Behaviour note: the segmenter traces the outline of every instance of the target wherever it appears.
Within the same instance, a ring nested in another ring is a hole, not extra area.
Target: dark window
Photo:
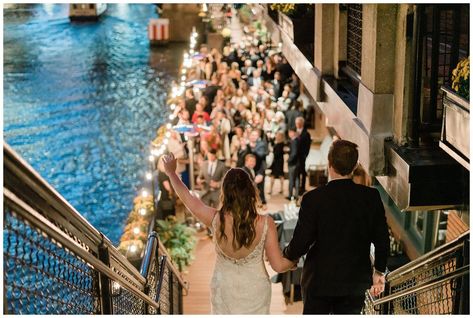
[[[73,9],[77,9],[77,5],[75,4],[72,5]]]
[[[361,75],[361,68],[362,46],[362,4],[348,4],[347,7],[347,66],[351,68],[355,72],[359,75]]]
[[[440,131],[440,126],[443,112],[442,95],[440,89],[442,85],[450,86],[451,82],[451,75],[459,60],[469,55],[469,5],[426,5],[420,7],[422,18],[422,29],[420,42],[423,47],[422,98],[421,120],[424,132],[435,132]]]
[[[89,4],[89,9],[94,9],[95,5],[93,4]]]

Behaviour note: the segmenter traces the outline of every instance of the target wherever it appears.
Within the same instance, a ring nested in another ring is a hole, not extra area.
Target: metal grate
[[[386,292],[380,299],[374,300],[368,292],[366,292],[364,314],[452,314],[459,313],[464,296],[461,286],[468,278],[469,260],[463,256],[467,246],[461,240],[457,245],[439,247],[438,253],[434,253],[424,260],[411,267],[407,263],[406,270],[399,269],[387,276]]]
[[[140,314],[144,314],[144,302],[138,297],[122,287],[117,295],[113,295],[112,298],[113,310],[113,314],[133,314],[135,315]]]
[[[354,71],[359,75],[361,75],[362,41],[362,4],[348,4],[347,9],[347,65]]]
[[[159,301],[160,307],[160,313],[163,314],[172,314],[172,300],[173,302],[172,295],[171,283],[172,277],[172,272],[167,266],[164,267],[163,278],[160,293]]]
[[[101,312],[99,298],[94,287],[98,281],[98,273],[85,262],[64,248],[59,243],[52,240],[45,234],[32,227],[9,207],[5,203],[4,208],[4,284],[8,314],[96,314]]]

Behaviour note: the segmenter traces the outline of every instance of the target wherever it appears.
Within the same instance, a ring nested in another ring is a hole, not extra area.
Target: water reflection
[[[134,5],[109,5],[106,13],[98,23],[71,23],[68,18],[68,5],[17,5],[4,8],[4,135],[7,142],[18,152],[79,211],[94,225],[116,243],[121,235],[124,220],[132,205],[132,200],[138,188],[142,184],[147,164],[147,147],[157,128],[164,120],[163,111],[167,92],[180,62],[185,45],[171,45],[166,48],[150,51],[147,38],[147,22],[149,18],[156,17],[155,8],[152,4]]]

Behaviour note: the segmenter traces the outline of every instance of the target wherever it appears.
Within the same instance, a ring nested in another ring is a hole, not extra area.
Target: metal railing
[[[151,233],[144,257],[141,273],[114,247],[110,240],[97,230],[86,220],[32,168],[4,142],[4,244],[3,248],[4,262],[4,314],[135,314],[158,313],[182,313],[182,291],[187,288],[178,272],[167,258],[165,249],[158,242],[156,233]],[[170,281],[173,291],[170,292],[157,283],[161,281]]]
[[[364,314],[469,314],[469,230],[455,240],[434,250],[388,274],[386,278],[385,292],[379,297],[375,299],[366,291]]]

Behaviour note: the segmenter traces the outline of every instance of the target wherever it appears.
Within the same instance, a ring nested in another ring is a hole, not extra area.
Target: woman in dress
[[[212,314],[269,314],[271,295],[271,283],[263,261],[263,253],[265,252],[271,266],[276,272],[285,272],[296,265],[283,257],[279,245],[275,223],[270,216],[262,216],[257,213],[258,195],[257,190],[249,175],[241,168],[232,168],[226,174],[222,183],[221,208],[217,209],[207,206],[199,199],[191,194],[176,173],[176,160],[172,153],[163,157],[166,172],[176,193],[193,215],[213,231],[213,240],[215,245],[217,257],[211,284],[211,302]]]

